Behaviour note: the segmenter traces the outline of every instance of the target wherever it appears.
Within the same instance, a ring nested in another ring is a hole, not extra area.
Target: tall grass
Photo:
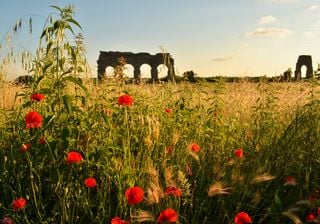
[[[237,212],[243,210],[252,215],[254,222],[267,223],[289,222],[284,214],[293,207],[300,208],[294,213],[304,219],[309,210],[316,209],[316,204],[309,202],[302,207],[298,202],[306,199],[317,190],[319,161],[319,107],[314,95],[311,100],[305,92],[313,88],[306,83],[289,84],[259,85],[247,83],[237,84],[226,84],[222,82],[216,85],[171,84],[143,86],[118,86],[100,85],[94,87],[94,94],[88,94],[83,102],[72,101],[72,105],[64,106],[59,116],[53,110],[54,96],[47,95],[43,102],[31,102],[27,97],[12,110],[4,110],[5,119],[1,124],[1,165],[1,188],[2,216],[13,217],[17,222],[30,223],[107,223],[116,215],[128,220],[144,220],[140,210],[150,213],[147,219],[155,220],[161,211],[168,207],[176,209],[180,216],[180,223],[230,223]],[[126,201],[124,193],[128,187],[135,185],[142,186],[146,193],[144,202],[131,208]],[[43,127],[39,130],[26,130],[23,117],[31,108],[36,109],[44,118]],[[66,154],[70,151],[81,152],[84,158],[83,164],[69,166],[66,162]],[[29,200],[27,206],[22,213],[12,211],[11,202],[18,197],[25,197]],[[126,107],[117,105],[117,97],[127,91],[134,98],[134,106]],[[169,185],[181,188],[182,196],[178,198],[164,195],[164,191]],[[95,177],[99,185],[94,189],[87,189],[82,182],[88,177]],[[298,183],[294,186],[284,184],[286,176],[293,176]],[[240,159],[234,156],[233,151],[238,148],[244,149],[244,157]],[[23,153],[18,149],[25,143],[32,143],[30,151]],[[190,143],[197,143],[202,149],[197,153],[189,150]],[[300,101],[283,101],[283,95],[293,96]],[[275,91],[280,85],[290,88],[293,92]],[[37,143],[43,135],[46,140],[45,146]],[[218,192],[209,197],[209,189]],[[171,113],[164,112],[166,108],[172,109]],[[172,152],[167,152],[170,146]],[[223,189],[227,189],[224,195]]]
[[[72,8],[56,8],[60,16],[47,25],[40,39],[45,42],[35,60],[33,70],[36,79],[29,88],[22,89],[15,103],[3,101],[0,126],[0,218],[12,219],[16,223],[111,223],[117,217],[124,223],[149,223],[162,222],[164,211],[169,208],[179,215],[166,221],[184,223],[233,223],[236,215],[243,211],[251,216],[253,223],[302,223],[310,213],[317,217],[320,196],[318,191],[320,151],[319,136],[319,120],[320,112],[316,82],[279,84],[225,83],[221,80],[214,84],[201,84],[124,85],[120,83],[105,83],[94,86],[86,83],[77,76],[84,70],[81,51],[66,40],[67,32],[80,25],[72,19]],[[136,185],[144,191],[143,198],[133,205],[128,198],[127,190]],[[43,120],[31,128],[26,117],[30,111],[39,113]],[[123,105],[118,99],[125,94],[129,101]],[[34,100],[34,93],[44,95],[45,99]],[[93,177],[97,183],[89,186],[86,181]],[[26,200],[26,204],[19,204],[18,198]],[[70,153],[77,154],[77,158],[70,159]]]

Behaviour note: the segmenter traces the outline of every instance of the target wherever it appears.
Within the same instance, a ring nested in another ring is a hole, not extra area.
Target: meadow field
[[[21,86],[11,85],[1,76],[0,89],[0,218],[2,224],[54,224],[97,223],[101,224],[156,223],[206,224],[291,223],[299,224],[320,221],[320,121],[319,80],[313,79],[297,82],[270,83],[262,81],[258,83],[242,82],[227,83],[222,77],[214,83],[203,82],[192,84],[187,82],[175,83],[128,85],[123,73],[123,65],[119,65],[113,78],[94,84],[84,78],[87,71],[84,48],[81,36],[74,36],[73,28],[81,26],[73,18],[73,7],[61,8],[54,6],[57,18],[50,18],[44,28],[36,54],[28,64],[33,80],[29,85]]]
[[[45,94],[43,89],[38,97],[27,88],[5,85],[1,89],[1,193],[1,218],[10,217],[17,223],[116,223],[115,218],[120,217],[119,223],[159,222],[161,212],[169,208],[177,212],[178,218],[171,222],[188,223],[233,223],[236,215],[242,212],[249,214],[253,223],[303,223],[312,213],[317,219],[319,203],[319,119],[318,86],[316,82],[268,83],[226,83],[222,80],[216,83],[180,84],[171,83],[151,85],[125,85],[113,82],[96,85],[84,84],[87,92],[75,91],[74,86],[66,86],[67,97],[62,97],[60,107],[52,94]],[[130,204],[125,192],[132,186],[139,186],[144,193],[139,203]],[[27,114],[35,110],[41,118],[28,125]],[[15,208],[12,203],[19,198],[26,199],[26,204],[21,208]],[[68,160],[70,152],[77,152],[81,158]],[[94,185],[86,184],[87,178],[94,178]]]

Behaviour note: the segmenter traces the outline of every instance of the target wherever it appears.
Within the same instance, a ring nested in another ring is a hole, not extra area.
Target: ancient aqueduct
[[[119,58],[123,57],[126,59],[126,63],[132,65],[134,69],[134,79],[137,83],[140,82],[141,76],[141,72],[140,67],[144,64],[148,64],[151,68],[151,81],[155,83],[159,81],[157,69],[159,65],[165,65],[168,69],[167,75],[167,79],[173,81],[175,78],[174,64],[174,60],[169,53],[158,53],[154,55],[147,53],[134,53],[128,52],[110,51],[106,52],[101,50],[98,61],[98,80],[102,80],[105,75],[105,71],[108,66],[110,66],[114,68],[119,65]],[[294,77],[291,77],[291,72],[284,72],[284,80],[291,80],[292,78],[295,80],[301,80],[302,78],[301,70],[302,66],[306,66],[306,71],[305,78],[308,79],[313,77],[313,72],[312,59],[311,55],[299,55],[295,68]],[[23,75],[25,76],[20,76],[15,79],[14,83],[19,84],[23,84],[28,83],[32,81],[33,77],[29,75]]]
[[[126,60],[126,64],[132,65],[134,69],[134,81],[139,82],[141,78],[141,72],[140,67],[144,64],[148,64],[151,68],[151,78],[152,82],[156,82],[159,80],[157,66],[164,64],[168,69],[167,78],[170,80],[174,80],[175,75],[174,66],[174,60],[169,53],[158,53],[154,55],[147,53],[138,53],[126,52],[110,51],[106,52],[101,50],[98,61],[97,60],[98,66],[98,79],[101,80],[105,75],[105,71],[108,66],[110,66],[114,68],[119,65],[119,58],[123,58]]]
[[[313,77],[313,72],[312,59],[311,55],[300,55],[298,58],[296,65],[295,74],[295,80],[300,80],[302,76],[301,75],[301,68],[302,66],[306,66],[307,70],[306,71],[306,78],[308,79]]]

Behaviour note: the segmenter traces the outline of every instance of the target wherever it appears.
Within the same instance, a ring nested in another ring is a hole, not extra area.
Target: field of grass
[[[82,78],[87,70],[82,37],[73,35],[73,27],[81,27],[73,18],[73,7],[52,7],[59,13],[47,20],[40,38],[40,46],[30,63],[33,80],[28,87],[9,86],[1,76],[0,95],[0,215],[1,223],[45,224],[106,223],[116,224],[137,223],[225,224],[270,223],[304,223],[320,221],[320,115],[319,84],[317,80],[287,83],[251,83],[247,82],[227,83],[221,79],[215,83],[171,83],[148,85],[124,85],[123,66],[118,68],[114,79],[95,85]]]
[[[319,204],[319,165],[320,160],[318,87],[313,83],[226,83],[222,81],[215,84],[192,84],[130,85],[110,84],[88,85],[88,94],[76,93],[73,88],[67,88],[68,101],[63,97],[59,107],[53,95],[45,94],[45,99],[40,101],[32,100],[30,89],[5,86],[2,92],[2,98],[1,129],[1,171],[0,187],[1,217],[10,217],[17,223],[110,223],[115,216],[132,223],[145,222],[154,223],[164,209],[173,208],[179,215],[179,223],[233,223],[236,214],[243,211],[250,215],[253,223],[289,223],[303,221],[311,213],[316,215]],[[137,185],[143,189],[143,200],[137,204],[129,205],[125,195],[126,189]],[[36,111],[44,118],[40,128],[26,128],[26,113]],[[82,160],[75,164],[67,162],[68,152],[77,152],[81,154]],[[126,93],[132,97],[133,105],[119,105],[118,97]],[[22,209],[14,209],[12,202],[18,198],[24,198],[28,204]],[[83,182],[91,176],[97,183],[90,188]],[[17,90],[24,93],[14,104],[13,95]],[[167,189],[178,189],[182,194],[174,194]],[[234,152],[243,149],[243,155]],[[195,144],[199,146],[200,150],[193,148]]]

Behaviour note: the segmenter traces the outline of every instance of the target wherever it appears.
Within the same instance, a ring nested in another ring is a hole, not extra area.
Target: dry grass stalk
[[[229,187],[226,187],[224,183],[220,182],[217,182],[211,185],[210,186],[208,192],[208,196],[210,197],[218,195],[221,195],[230,194],[230,190],[233,188]]]
[[[147,146],[148,149],[152,149],[151,148],[153,144],[152,140],[150,135],[148,135],[145,139],[144,141],[146,146]]]
[[[149,185],[147,189],[147,202],[149,205],[152,204],[158,204],[160,201],[164,196],[164,192],[162,188],[159,183],[159,175],[158,171],[153,165],[150,161],[147,167],[147,171],[150,177],[150,181]]]
[[[185,174],[185,173],[179,170],[177,174],[177,180],[182,191],[182,194],[185,196],[190,196],[191,194],[191,185],[188,181],[188,179]]]
[[[167,186],[177,186],[176,181],[174,179],[174,173],[172,167],[166,167],[165,170],[165,181]]]
[[[180,133],[176,132],[174,132],[172,136],[172,145],[175,146],[179,140],[180,136]]]
[[[143,210],[138,210],[132,215],[131,216],[131,217],[134,221],[139,223],[143,222],[154,221],[155,219],[155,218],[151,212]]]
[[[252,179],[251,183],[258,183],[272,180],[276,178],[276,177],[271,175],[267,173],[263,173],[263,174],[257,176]]]
[[[164,197],[164,193],[163,190],[158,181],[154,181],[156,182],[150,182],[150,183],[147,189],[147,200],[146,200],[149,205],[154,204],[158,204],[163,197]]]
[[[297,215],[289,211],[285,211],[287,212],[284,212],[281,214],[289,218],[293,221],[294,224],[301,224],[303,223]]]
[[[255,206],[256,206],[261,202],[262,196],[261,198],[261,194],[258,190],[253,196],[252,201],[251,199],[251,203]]]
[[[192,156],[192,157],[198,161],[200,161],[199,156],[198,154],[190,149],[188,149],[188,154]]]

